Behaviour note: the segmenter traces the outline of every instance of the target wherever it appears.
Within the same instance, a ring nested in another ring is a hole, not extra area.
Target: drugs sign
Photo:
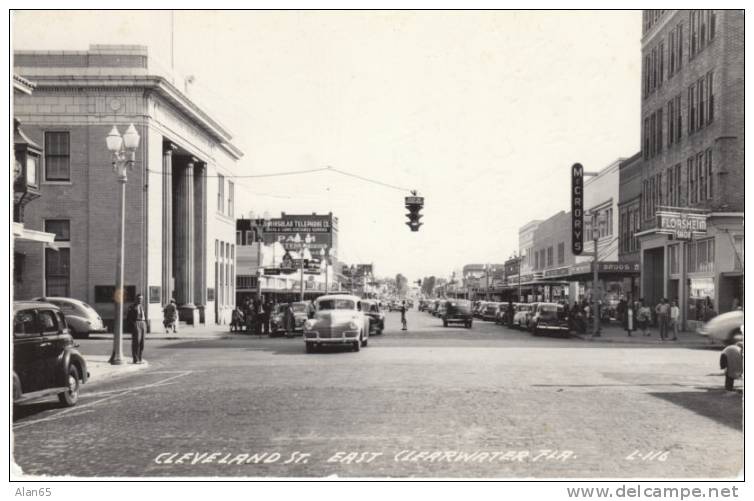
[[[584,216],[583,183],[583,167],[579,162],[572,165],[571,200],[572,228],[572,251],[574,255],[580,255],[583,250]]]
[[[694,213],[675,211],[657,211],[657,232],[672,235],[674,239],[681,240],[691,240],[693,236],[706,235],[706,214]]]

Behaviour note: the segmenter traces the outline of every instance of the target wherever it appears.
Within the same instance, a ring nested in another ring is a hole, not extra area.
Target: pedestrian
[[[733,337],[734,343],[726,347],[722,352],[720,358],[720,367],[725,370],[724,374],[725,378],[725,390],[730,392],[734,391],[734,380],[742,377],[743,371],[743,337],[740,333]]]
[[[316,311],[315,302],[313,298],[307,306],[307,318],[312,319],[314,318]]]
[[[666,337],[668,337],[669,316],[670,312],[670,307],[666,298],[662,298],[655,308],[655,315],[656,313],[659,328],[659,332],[661,341],[665,341]]]
[[[231,332],[238,331],[242,330],[244,323],[244,315],[242,310],[240,306],[236,305],[231,314],[231,321],[230,328]]]
[[[163,312],[163,324],[165,328],[165,332],[169,334],[171,327],[173,332],[173,333],[177,333],[178,312],[175,300],[171,299],[168,304],[164,307]]]
[[[644,304],[644,300],[642,297],[639,301],[640,306],[639,307],[637,317],[637,322],[639,327],[642,331],[644,336],[650,336],[649,326],[651,319],[651,309]]]
[[[254,300],[248,298],[245,305],[245,321],[246,331],[250,334],[254,332],[255,325],[255,321]]]
[[[267,301],[264,303],[263,308],[264,310],[262,314],[263,324],[263,334],[270,336],[270,325],[272,313],[275,307],[273,300],[268,297]]]
[[[731,306],[731,311],[735,311],[741,309],[740,302],[740,300],[737,296],[733,298]]]
[[[288,338],[293,337],[293,333],[295,326],[295,316],[292,305],[291,303],[287,303],[284,310],[283,315],[283,322],[285,331]]]
[[[626,314],[628,306],[625,297],[621,296],[616,308],[618,319],[627,331],[627,325]]]
[[[670,318],[671,326],[673,330],[673,336],[672,340],[675,341],[678,339],[679,326],[680,320],[680,310],[678,306],[677,300],[674,300],[670,308]]]
[[[131,332],[132,344],[132,356],[134,364],[140,364],[144,363],[143,356],[144,344],[144,340],[146,332],[146,317],[143,305],[143,298],[142,294],[137,294],[135,301],[129,308],[126,319],[127,324]]]
[[[407,330],[406,309],[406,303],[403,299],[400,310],[401,313],[402,331],[406,331]]]

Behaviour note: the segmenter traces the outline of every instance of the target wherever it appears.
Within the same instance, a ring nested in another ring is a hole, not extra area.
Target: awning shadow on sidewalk
[[[660,392],[648,394],[685,408],[695,413],[713,420],[719,423],[739,431],[743,431],[743,401],[742,394],[738,392],[731,396],[727,396],[727,391],[716,388],[703,391]]]

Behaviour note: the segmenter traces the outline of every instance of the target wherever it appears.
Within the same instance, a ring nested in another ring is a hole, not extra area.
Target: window
[[[689,110],[689,116],[687,122],[689,127],[687,127],[689,135],[695,130],[696,120],[696,104],[695,99],[696,95],[695,88],[695,84],[693,84],[688,87],[688,95],[687,95]]]
[[[50,334],[58,332],[58,323],[57,318],[55,314],[52,310],[39,310],[37,316],[39,324],[40,329],[43,334]]]
[[[658,49],[659,66],[658,69],[658,87],[662,87],[664,76],[664,59],[665,47],[664,42],[660,42]]]
[[[699,196],[698,198],[700,202],[706,199],[707,189],[707,183],[706,166],[704,163],[704,153],[699,153],[696,157],[696,168],[698,172],[698,178]]]
[[[655,205],[655,209],[663,204],[662,191],[662,173],[658,173],[656,176],[656,192],[655,194],[656,198]]]
[[[669,148],[674,142],[675,136],[674,130],[675,122],[675,112],[674,108],[675,104],[674,98],[667,102],[667,143]]]
[[[33,337],[39,335],[39,330],[37,327],[35,311],[33,310],[23,310],[16,313],[14,320],[14,337]]]
[[[675,125],[675,143],[679,143],[681,138],[682,132],[681,106],[681,105],[681,94],[675,97],[675,105],[674,107],[676,124]]]
[[[650,156],[654,158],[656,151],[656,136],[657,138],[656,132],[657,128],[656,127],[656,114],[652,113],[650,117]]]
[[[663,148],[663,109],[661,108],[656,111],[657,119],[656,118],[657,126],[657,130],[656,132],[657,136],[656,143],[657,141],[656,149],[657,155],[661,152]]]
[[[233,217],[234,215],[234,183],[229,181],[228,184],[228,216]]]
[[[49,219],[44,222],[45,233],[55,233],[55,242],[70,242],[70,220],[66,219]]]
[[[658,70],[657,48],[656,47],[651,50],[651,85],[650,90],[653,91],[657,88],[657,68]]]
[[[70,296],[70,248],[59,248],[57,251],[46,247],[45,252],[45,296]]]
[[[704,194],[705,199],[709,200],[713,198],[713,177],[712,154],[712,148],[707,148],[704,153],[704,169],[706,173],[707,183],[706,190]]]
[[[679,244],[668,246],[669,273],[672,275],[676,275],[680,273],[679,268]]]
[[[667,204],[671,206],[676,206],[673,190],[674,186],[673,178],[674,174],[673,167],[669,167],[666,171],[665,199]]]
[[[668,76],[670,77],[674,74],[675,70],[676,44],[676,29],[672,29],[669,34],[669,69]]]
[[[706,124],[710,124],[714,118],[714,104],[713,81],[713,72],[711,71],[706,74],[706,102],[707,106],[706,119]]]
[[[714,271],[714,238],[701,240],[693,241],[688,244],[688,269],[689,273],[710,273]]]
[[[553,264],[553,247],[548,247],[547,250],[547,266],[552,266]]]
[[[242,231],[236,231],[236,245],[243,245],[242,236],[243,235]]]
[[[734,236],[734,270],[743,270],[744,266],[744,236]]]
[[[539,252],[536,252],[535,255],[535,261],[534,270],[539,269]]]
[[[246,245],[250,245],[253,243],[254,243],[253,233],[251,230],[247,230],[246,233]]]
[[[677,70],[680,70],[682,68],[683,54],[683,26],[680,22],[677,27]]]
[[[565,246],[564,242],[562,242],[558,244],[558,264],[563,264],[565,260]]]
[[[705,107],[705,78],[700,78],[697,83],[697,99],[698,103],[697,107],[698,111],[698,122],[696,125],[696,129],[702,128],[705,124],[705,116],[706,112]]]
[[[70,181],[70,141],[69,132],[53,132],[49,131],[44,134],[45,142],[45,179],[48,181]]]
[[[692,10],[689,14],[690,35],[689,46],[689,60],[711,43],[715,36],[716,26],[716,16],[714,11],[708,10]]]
[[[225,202],[224,191],[225,180],[223,175],[218,175],[218,182],[217,205],[217,211],[223,214],[224,210],[224,206]]]
[[[679,163],[674,167],[675,173],[675,193],[674,198],[676,206],[682,206],[681,195],[681,164]]]
[[[644,143],[643,152],[643,156],[645,160],[649,160],[650,150],[650,146],[649,123],[649,117],[644,118],[643,131],[643,145]]]
[[[649,95],[650,89],[650,57],[648,54],[644,59],[644,69],[643,90],[643,94],[645,98]]]

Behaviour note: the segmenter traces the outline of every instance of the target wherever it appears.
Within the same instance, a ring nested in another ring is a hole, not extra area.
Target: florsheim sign
[[[572,251],[574,255],[580,255],[583,250],[584,211],[583,188],[583,167],[579,162],[572,165],[571,202],[572,228]]]
[[[668,211],[662,210],[656,212],[657,220],[657,232],[672,235],[674,239],[681,240],[691,240],[693,235],[705,235],[707,230],[707,218],[706,214],[678,211]]]

